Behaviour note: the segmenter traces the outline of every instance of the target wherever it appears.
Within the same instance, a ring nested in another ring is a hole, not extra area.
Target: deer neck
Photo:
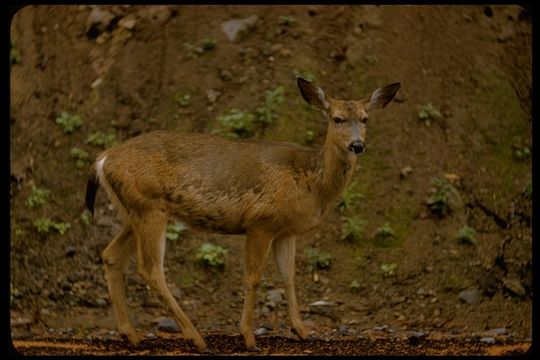
[[[319,152],[317,156],[317,164],[312,179],[313,188],[316,190],[321,208],[321,214],[326,213],[333,202],[341,193],[350,181],[353,173],[354,167],[356,163],[356,156],[350,152],[338,146],[329,138],[327,138],[324,145]]]

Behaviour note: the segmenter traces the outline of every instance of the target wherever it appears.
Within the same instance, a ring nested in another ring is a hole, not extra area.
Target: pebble
[[[86,24],[86,33],[90,36],[95,37],[105,30],[114,17],[112,13],[108,11],[100,9],[99,7],[95,7],[90,13],[87,19]]]
[[[491,333],[497,335],[503,335],[507,334],[507,329],[505,328],[496,328],[488,331],[488,333]]]
[[[233,80],[232,79],[232,73],[229,71],[224,69],[219,72],[219,76],[222,80],[227,81]]]
[[[411,172],[412,174],[412,167],[408,165],[404,167],[399,171],[399,176],[403,179],[407,177]]]
[[[258,328],[254,333],[256,337],[257,336],[267,335],[270,331],[264,327],[260,327],[262,328]]]
[[[259,19],[258,15],[253,15],[243,19],[235,19],[223,22],[221,25],[222,30],[226,35],[229,41],[234,42],[238,41],[239,39],[255,26]]]
[[[480,342],[489,344],[493,344],[495,343],[495,339],[492,337],[482,337],[480,340]]]
[[[505,288],[515,295],[519,296],[521,297],[526,295],[526,292],[521,283],[518,279],[510,279],[506,278],[503,280],[503,284]]]
[[[213,103],[215,103],[221,94],[222,93],[213,89],[209,89],[206,94],[208,102],[212,104]]]
[[[284,290],[282,289],[272,289],[274,290],[270,290],[266,293],[265,298],[267,300],[275,303],[278,304],[282,303],[284,301],[284,297],[283,296]]]
[[[478,303],[480,299],[480,295],[479,291],[475,288],[471,289],[465,290],[459,293],[458,297],[460,300],[469,304],[474,304]]]
[[[67,246],[65,250],[65,256],[68,257],[72,257],[74,256],[76,252],[76,248],[75,247],[70,245],[71,246]]]
[[[134,27],[136,23],[136,20],[132,18],[130,19],[125,18],[127,19],[123,19],[119,22],[119,26],[120,26],[128,30],[132,30]]]
[[[148,332],[145,336],[146,338],[151,339],[156,339],[157,337],[154,333],[150,332]]]
[[[162,331],[169,332],[180,332],[180,329],[176,323],[173,319],[168,317],[163,317],[165,318],[160,318],[159,323],[158,321],[157,329]]]
[[[93,89],[97,87],[101,84],[103,80],[102,78],[100,78],[96,79],[96,80],[92,82],[91,87]]]

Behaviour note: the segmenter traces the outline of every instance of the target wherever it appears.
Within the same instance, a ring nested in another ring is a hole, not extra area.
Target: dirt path
[[[304,342],[289,338],[278,336],[271,336],[258,338],[258,345],[261,350],[260,354],[285,355],[523,355],[528,353],[531,343],[508,340],[497,342],[493,344],[482,343],[479,339],[468,339],[456,338],[432,339],[428,337],[424,339],[368,338],[360,338],[337,340],[316,339]],[[66,338],[42,338],[31,340],[14,340],[13,345],[21,355],[192,355],[197,354],[194,347],[185,340],[174,338],[160,338],[143,340],[138,348],[131,347],[121,340],[105,339],[101,340],[85,340]],[[204,337],[210,349],[215,355],[228,354],[234,355],[251,354],[244,350],[241,336],[236,336],[215,334]]]

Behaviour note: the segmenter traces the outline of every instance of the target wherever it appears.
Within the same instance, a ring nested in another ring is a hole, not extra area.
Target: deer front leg
[[[302,339],[306,339],[309,335],[300,317],[296,296],[294,278],[295,280],[295,236],[278,238],[273,241],[272,248],[273,246],[274,257],[280,273],[285,283],[286,289],[286,297],[289,309],[289,313],[294,331]]]
[[[244,286],[245,297],[242,317],[240,323],[240,331],[244,338],[246,347],[250,351],[260,351],[255,344],[255,339],[253,331],[253,310],[255,302],[255,297],[261,275],[265,265],[266,259],[268,255],[273,236],[261,231],[252,231],[247,234],[245,249],[245,263]]]

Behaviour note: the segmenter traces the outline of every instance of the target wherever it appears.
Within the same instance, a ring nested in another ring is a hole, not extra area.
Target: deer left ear
[[[381,109],[385,107],[394,97],[397,92],[401,87],[401,83],[397,82],[386,86],[382,88],[379,88],[374,91],[371,96],[368,104],[366,108],[366,111]]]

